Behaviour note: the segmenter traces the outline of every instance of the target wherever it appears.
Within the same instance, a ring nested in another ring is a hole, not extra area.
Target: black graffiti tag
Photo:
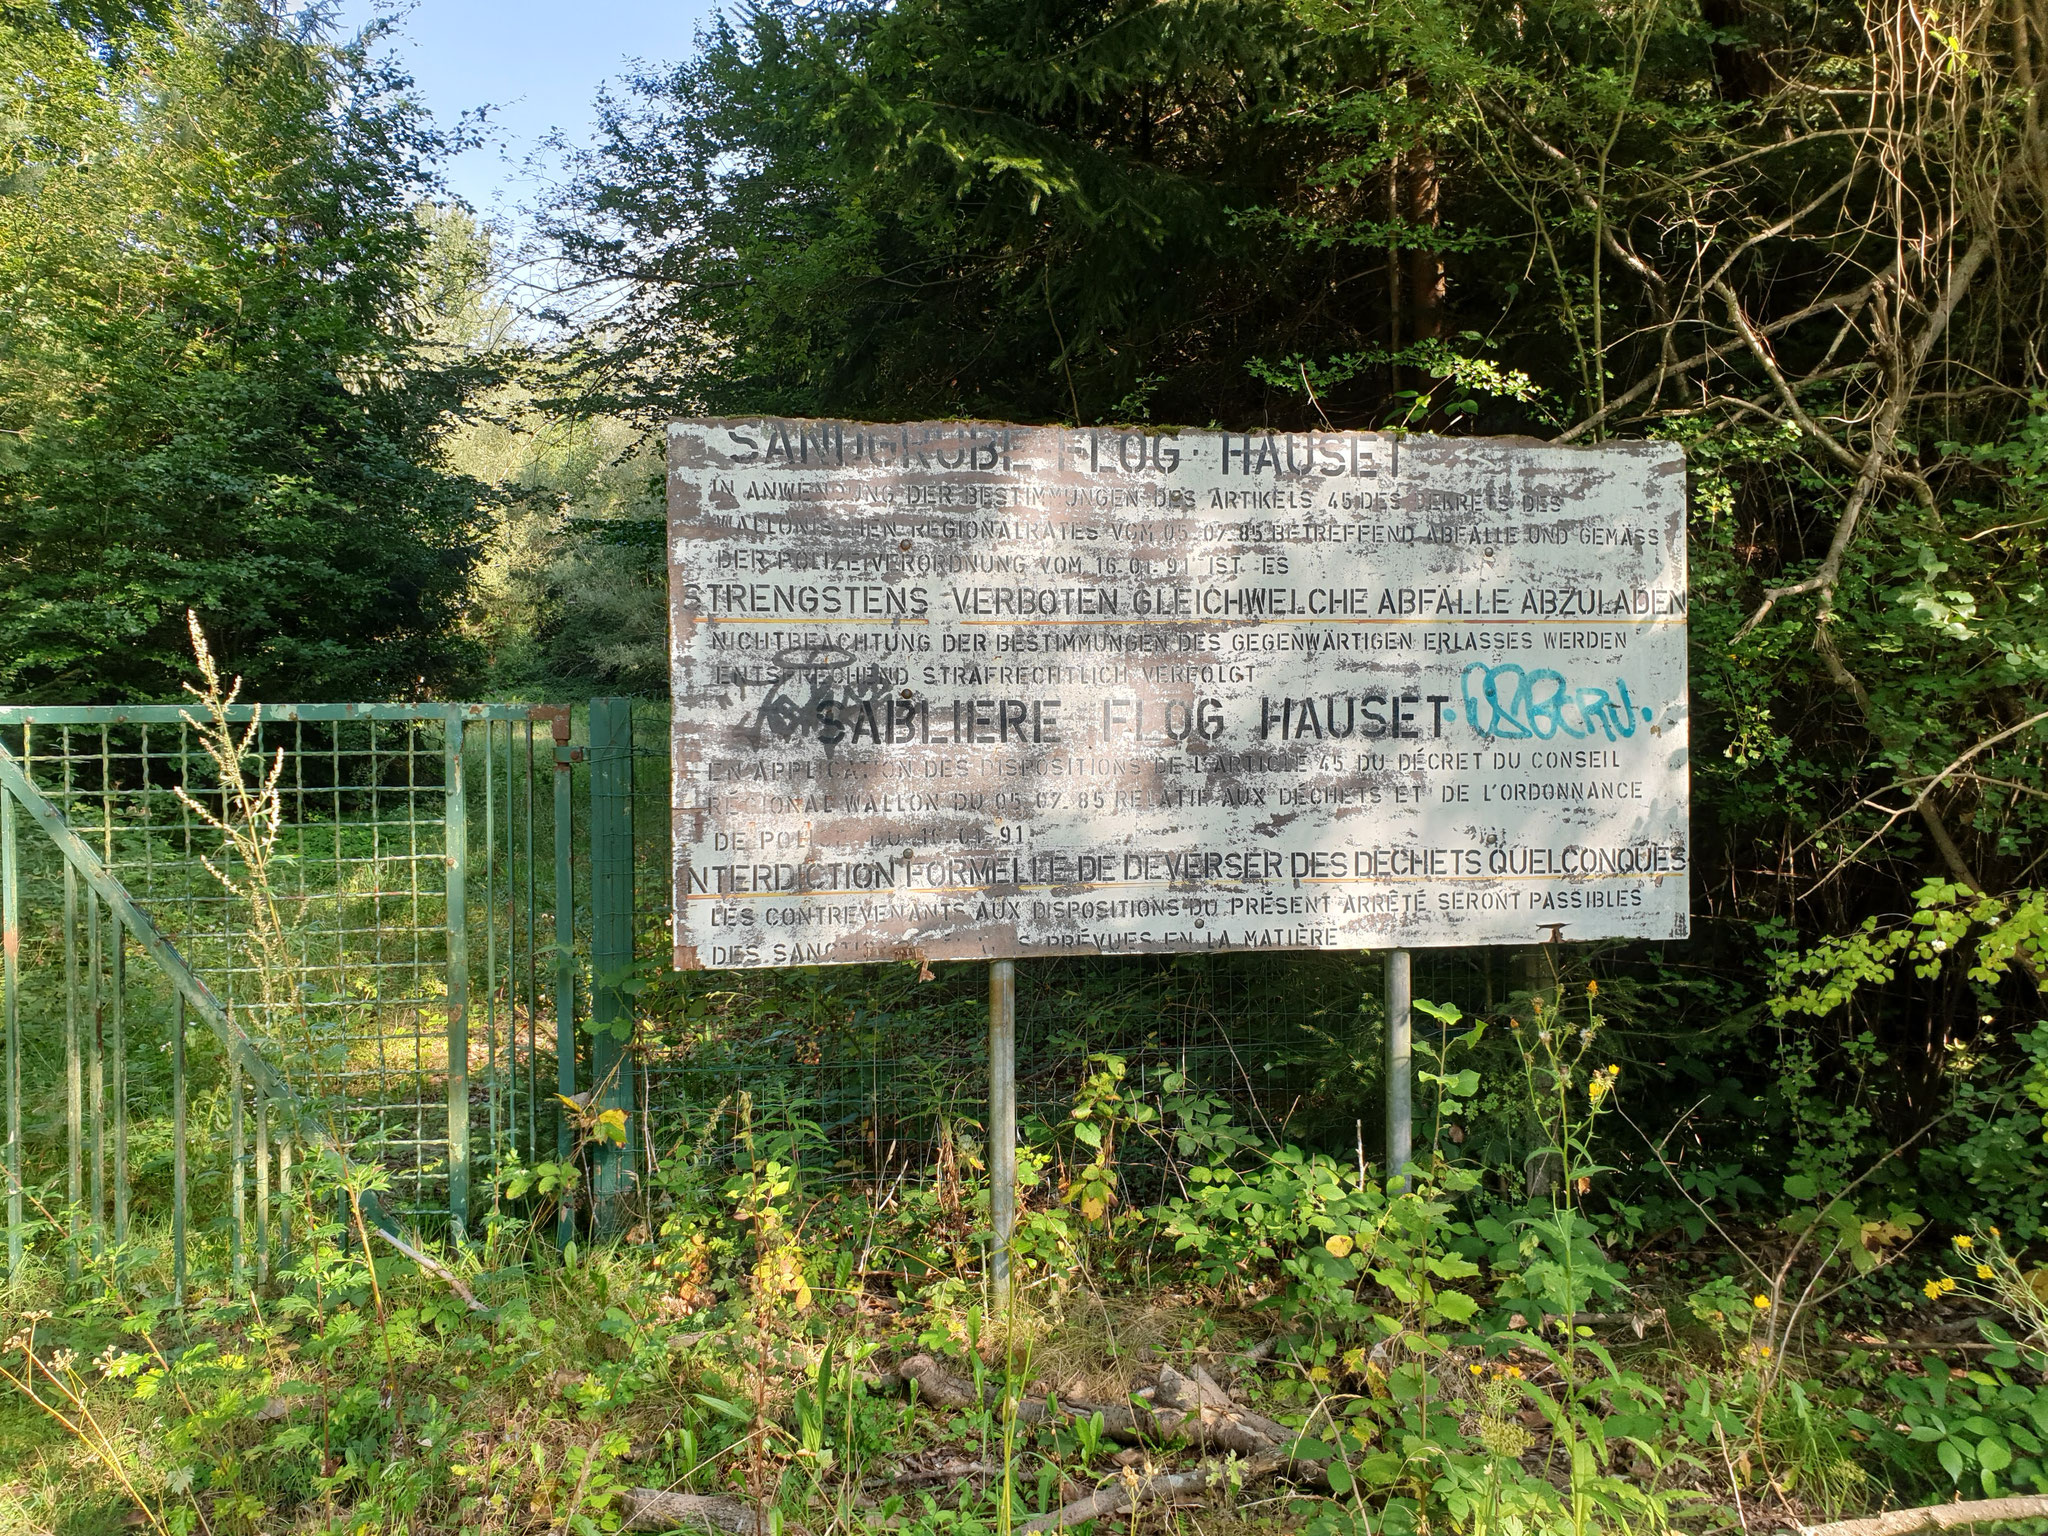
[[[761,750],[801,740],[817,739],[829,758],[843,735],[835,728],[837,707],[875,701],[887,695],[892,685],[887,672],[874,662],[860,668],[852,651],[829,642],[811,641],[784,648],[773,657],[767,691],[757,709],[740,726],[740,734],[754,750]]]

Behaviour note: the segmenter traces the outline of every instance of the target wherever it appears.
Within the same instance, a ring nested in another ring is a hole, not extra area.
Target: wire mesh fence
[[[354,1154],[382,1167],[387,1207],[433,1224],[466,1216],[471,1178],[489,1179],[503,1153],[553,1136],[553,1113],[541,1111],[543,991],[555,966],[547,916],[555,895],[534,857],[552,841],[546,797],[537,793],[535,724],[525,706],[241,706],[232,711],[246,778],[274,784],[276,815],[262,871],[221,830],[237,813],[217,748],[209,753],[202,712],[176,706],[0,709],[0,740],[28,787],[83,842],[274,1065],[293,1094],[326,1115]],[[5,876],[10,947],[10,1155],[21,1167],[15,1187],[74,1237],[74,1257],[123,1243],[135,1214],[175,1226],[181,1257],[187,1229],[218,1234],[232,1271],[262,1273],[286,1236],[293,1149],[263,1088],[187,1017],[167,974],[136,959],[131,936],[51,839],[16,824]],[[257,943],[253,913],[268,902],[282,947]],[[10,821],[25,821],[16,797],[0,796]]]

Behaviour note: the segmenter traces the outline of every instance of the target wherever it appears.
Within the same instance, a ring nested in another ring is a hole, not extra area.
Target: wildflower
[[[1599,991],[1597,980],[1593,979],[1588,981],[1586,985],[1586,992],[1589,997],[1597,996]]]
[[[2000,1229],[1992,1225],[1988,1230],[1990,1236],[1994,1239],[2000,1238]]]
[[[1505,1374],[1508,1378],[1518,1380],[1523,1379],[1524,1373],[1520,1366],[1511,1364],[1506,1369]]]
[[[1529,1451],[1534,1443],[1534,1438],[1526,1428],[1513,1420],[1482,1412],[1478,1417],[1475,1427],[1476,1435],[1484,1449],[1491,1455],[1502,1460],[1515,1460]]]
[[[1482,1364],[1475,1362],[1469,1366],[1469,1370],[1472,1375],[1476,1377],[1482,1374]]]
[[[1941,1288],[1937,1282],[1931,1280],[1923,1285],[1923,1293],[1931,1300],[1939,1300],[1942,1293]]]
[[[1953,1238],[1953,1243],[1956,1248],[1963,1251],[1969,1251],[1973,1246],[1973,1239],[1967,1235],[1958,1235]]]
[[[1768,1359],[1772,1354],[1772,1347],[1767,1344],[1758,1346],[1758,1353],[1760,1357]]]
[[[75,1351],[65,1347],[51,1356],[50,1367],[55,1372],[69,1374],[77,1362],[78,1357]]]
[[[1978,1279],[1988,1280],[1994,1278],[1994,1273],[1990,1265],[1980,1264],[1975,1267]]]
[[[1753,1306],[1760,1311],[1769,1310],[1772,1304],[1769,1296],[1763,1293],[1759,1293],[1753,1297]]]

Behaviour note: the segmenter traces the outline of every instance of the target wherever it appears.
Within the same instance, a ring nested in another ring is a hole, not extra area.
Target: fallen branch
[[[763,1536],[767,1529],[754,1504],[730,1497],[688,1494],[649,1489],[632,1489],[622,1495],[625,1530],[642,1531],[707,1530],[731,1536]]]
[[[1282,1425],[1237,1405],[1228,1393],[1198,1364],[1190,1377],[1183,1375],[1169,1364],[1161,1368],[1154,1402],[1169,1410],[1177,1410],[1179,1416],[1156,1414],[1162,1436],[1181,1439],[1206,1451],[1226,1451],[1250,1458],[1272,1454],[1294,1439],[1294,1435]]]
[[[1273,1359],[1283,1339],[1284,1335],[1271,1335],[1251,1345],[1225,1362],[1232,1371],[1253,1369]]]
[[[1211,1462],[1187,1472],[1140,1477],[1127,1474],[1122,1480],[1093,1494],[1014,1527],[1018,1536],[1034,1536],[1120,1513],[1143,1502],[1200,1493],[1226,1484],[1234,1473],[1240,1481],[1247,1483],[1276,1473],[1285,1462],[1285,1457],[1271,1456],[1245,1461]]]
[[[1799,1536],[1913,1536],[1917,1533],[1946,1531],[1996,1523],[2048,1517],[2048,1496],[2018,1496],[1907,1509],[1871,1517],[1798,1527]]]
[[[489,1311],[457,1276],[438,1261],[408,1243],[383,1227],[370,1223],[369,1228],[374,1235],[381,1237],[421,1269],[446,1283],[464,1302],[470,1311],[480,1313]]]
[[[891,1476],[871,1479],[862,1484],[863,1492],[871,1494],[888,1488],[916,1486],[932,1483],[951,1483],[965,1481],[981,1484],[999,1477],[999,1468],[989,1462],[954,1456],[926,1466],[904,1466]]]
[[[1245,1462],[1292,1468],[1291,1474],[1321,1486],[1327,1482],[1327,1469],[1316,1463],[1295,1461],[1290,1452],[1298,1437],[1295,1431],[1239,1405],[1200,1365],[1186,1376],[1169,1364],[1162,1366],[1152,1402],[1102,1403],[1044,1397],[1023,1397],[1015,1405],[1016,1422],[1034,1425],[1055,1417],[1086,1419],[1099,1416],[1104,1437],[1122,1443],[1160,1447],[1179,1446],[1208,1456],[1231,1456]],[[921,1396],[938,1406],[956,1409],[992,1409],[998,1405],[993,1394],[979,1395],[974,1384],[951,1373],[929,1355],[917,1354],[895,1367],[898,1378],[916,1386]]]
[[[1038,1424],[1053,1416],[1088,1418],[1100,1416],[1104,1435],[1119,1442],[1161,1445],[1178,1442],[1199,1451],[1257,1457],[1274,1454],[1295,1437],[1285,1427],[1236,1405],[1225,1390],[1198,1366],[1189,1378],[1168,1365],[1162,1368],[1154,1407],[1138,1403],[1104,1403],[1023,1396],[1014,1406],[1018,1424]],[[930,1356],[918,1353],[896,1367],[898,1378],[915,1385],[923,1398],[941,1407],[967,1410],[996,1408],[999,1395],[978,1392],[975,1384],[951,1373]]]

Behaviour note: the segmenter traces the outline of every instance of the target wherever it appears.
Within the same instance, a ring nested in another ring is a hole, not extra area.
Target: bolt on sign
[[[1535,442],[1351,433],[1081,430],[996,424],[727,419],[673,424],[669,460],[675,783],[675,962],[683,968],[1207,950],[1401,947],[1611,937],[1678,938],[1688,933],[1688,742],[1684,459],[1666,442],[1564,448]]]

